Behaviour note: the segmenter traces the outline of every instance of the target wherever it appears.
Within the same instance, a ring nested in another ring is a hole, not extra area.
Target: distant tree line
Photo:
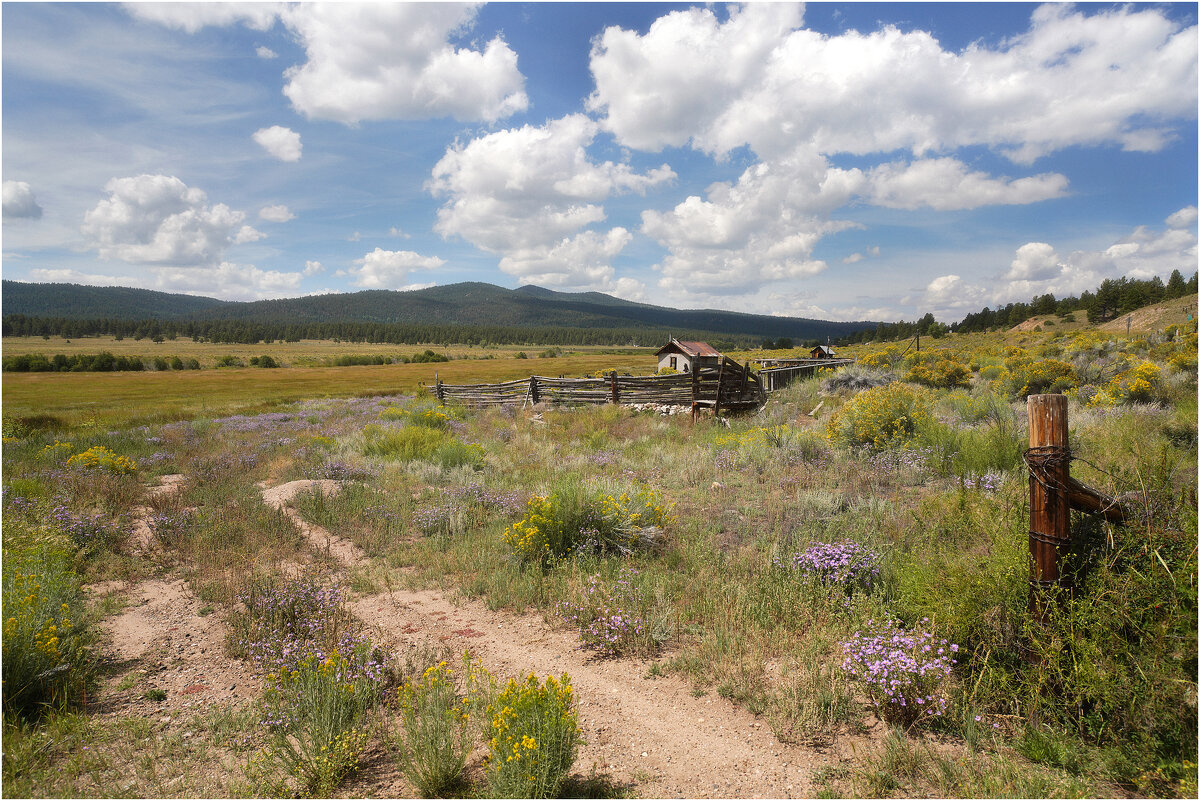
[[[115,356],[107,351],[96,354],[76,354],[68,356],[61,353],[51,357],[40,354],[5,356],[2,361],[2,369],[6,372],[95,372],[200,369],[199,361],[193,358],[183,359],[177,356],[144,359],[139,356]]]
[[[906,339],[918,334],[939,337],[947,332],[968,333],[1011,328],[1035,316],[1085,314],[1089,323],[1101,323],[1144,306],[1197,293],[1199,276],[1195,273],[1186,281],[1176,268],[1165,284],[1160,277],[1144,280],[1125,278],[1104,280],[1095,292],[1085,291],[1079,295],[1058,299],[1052,294],[1041,295],[1026,303],[1011,303],[993,310],[988,307],[965,316],[962,321],[948,325],[936,322],[932,314],[927,314],[915,322],[881,323],[873,330],[864,330],[838,340],[841,344]]]
[[[668,334],[662,330],[552,327],[525,327],[342,322],[300,323],[264,323],[230,320],[199,321],[92,319],[30,316],[16,314],[3,317],[2,336],[58,336],[68,338],[102,336],[159,342],[184,338],[199,342],[246,344],[299,341],[303,339],[379,344],[550,345],[562,346],[605,345],[630,346],[660,344],[666,341]],[[721,335],[729,344],[750,344],[752,337]]]

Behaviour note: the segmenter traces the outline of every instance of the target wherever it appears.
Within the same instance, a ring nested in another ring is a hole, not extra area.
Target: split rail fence
[[[767,393],[785,388],[795,381],[814,376],[819,368],[833,369],[855,363],[853,359],[773,359],[759,361],[763,368],[758,372]]]
[[[690,373],[655,376],[619,376],[615,371],[606,376],[597,378],[556,378],[540,376],[492,384],[450,385],[437,380],[431,388],[439,402],[453,401],[476,406],[549,403],[565,405],[604,404],[647,404],[691,407],[694,412],[700,408],[733,411],[754,409],[766,401],[766,392],[757,374],[735,361],[723,357],[717,365],[705,365]]]

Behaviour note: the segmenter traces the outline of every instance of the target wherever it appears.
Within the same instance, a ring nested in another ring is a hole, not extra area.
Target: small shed
[[[831,347],[824,345],[815,346],[810,353],[810,358],[815,359],[832,359],[836,358],[836,354]]]
[[[705,365],[717,366],[720,362],[722,354],[705,342],[689,341],[682,341],[672,338],[669,343],[661,348],[656,352],[659,362],[659,369],[671,369],[684,373],[692,372],[700,366]]]

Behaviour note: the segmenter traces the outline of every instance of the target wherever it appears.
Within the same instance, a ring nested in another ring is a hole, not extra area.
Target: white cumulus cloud
[[[973,209],[981,206],[1029,204],[1063,196],[1066,192],[1068,181],[1062,174],[1050,173],[1018,179],[994,178],[980,171],[968,172],[966,165],[955,158],[920,159],[911,163],[895,162],[881,165],[869,170],[869,202],[885,207],[904,209],[928,208],[938,210]]]
[[[1040,242],[1029,242],[1019,248],[1004,279],[1011,280],[1036,281],[1053,277],[1061,271],[1062,267],[1059,256],[1051,244]]]
[[[2,210],[4,219],[17,218],[29,218],[36,219],[42,217],[43,211],[36,201],[31,185],[23,181],[4,181],[2,185]]]
[[[830,168],[824,158],[812,152],[800,153],[774,163],[760,163],[747,168],[735,183],[718,182],[709,187],[704,198],[692,195],[668,212],[646,211],[642,213],[642,232],[658,241],[669,251],[661,266],[660,285],[677,296],[693,294],[749,294],[767,283],[807,277],[826,270],[826,262],[812,257],[813,249],[823,236],[855,225],[830,219],[831,212],[849,201],[865,184],[860,171]]]
[[[559,286],[604,289],[613,289],[611,262],[632,236],[619,227],[607,232],[585,230],[607,218],[601,202],[613,194],[643,191],[673,181],[676,175],[666,164],[642,174],[623,163],[593,161],[586,151],[598,132],[595,122],[578,113],[537,126],[503,130],[451,147],[434,168],[427,189],[445,201],[439,210],[434,230],[444,237],[458,236],[489,253],[501,255],[500,269],[527,281],[538,281]]]
[[[105,188],[110,195],[85,214],[82,231],[102,258],[117,259],[132,263],[200,267],[220,264],[226,251],[231,245],[255,241],[264,235],[244,223],[245,214],[220,203],[208,206],[206,194],[201,189],[190,188],[175,176],[142,174],[138,176],[111,179]]]
[[[290,162],[298,161],[302,154],[302,147],[300,135],[286,127],[277,125],[266,128],[260,129],[253,134],[254,141],[270,154],[281,161]]]
[[[324,272],[325,269],[321,262],[313,260],[306,260],[303,275],[307,277]]]
[[[269,205],[260,209],[258,216],[264,221],[281,223],[289,221],[295,218],[295,214],[292,213],[287,206],[282,205]]]
[[[355,124],[365,120],[454,118],[462,121],[477,120],[496,121],[529,106],[515,52],[498,36],[479,49],[453,46],[449,38],[472,25],[476,11],[474,4],[434,3],[304,3],[288,7],[281,19],[303,44],[309,60],[287,71],[284,92],[298,111],[308,117]]]
[[[279,55],[268,47],[264,46],[260,46],[256,48],[256,53],[259,58],[265,60],[269,60],[277,58]]]
[[[445,260],[437,257],[427,257],[411,251],[389,251],[375,247],[375,250],[354,261],[355,266],[346,271],[352,278],[353,285],[370,289],[403,289],[414,288],[409,281],[409,273],[415,270],[435,269],[445,264]]]
[[[608,27],[593,44],[591,67],[597,85],[589,106],[603,115],[602,124],[628,146],[646,149],[686,143],[718,155],[747,144],[763,159],[787,152],[799,141],[826,153],[885,153],[903,149],[918,155],[970,145],[987,145],[1023,162],[1070,145],[1116,143],[1129,150],[1157,150],[1172,137],[1170,119],[1194,120],[1197,101],[1196,35],[1153,7],[1127,6],[1087,14],[1068,4],[1046,4],[1033,12],[1029,31],[993,46],[974,44],[959,52],[947,51],[931,34],[888,27],[865,35],[853,30],[833,37],[802,28],[798,8],[773,4],[747,4],[722,23],[709,8],[673,12],[657,20],[645,34]]]

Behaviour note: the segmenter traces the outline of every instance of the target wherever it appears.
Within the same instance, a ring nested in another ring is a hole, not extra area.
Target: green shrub
[[[363,432],[365,443],[363,451],[366,455],[393,458],[401,461],[428,460],[444,445],[448,438],[446,434],[439,430],[422,427],[384,428],[373,424],[366,426]]]
[[[559,680],[549,675],[542,684],[532,672],[525,681],[510,680],[505,688],[488,708],[489,725],[487,735],[489,749],[487,769],[489,795],[499,798],[546,798],[556,796],[574,761],[580,735],[569,676],[565,672]]]
[[[65,541],[56,537],[26,535],[18,541],[6,535],[3,564],[3,708],[5,713],[36,714],[50,707],[62,707],[81,700],[93,678],[93,662],[89,648],[91,637],[85,618],[79,579],[73,568],[74,556]]]

